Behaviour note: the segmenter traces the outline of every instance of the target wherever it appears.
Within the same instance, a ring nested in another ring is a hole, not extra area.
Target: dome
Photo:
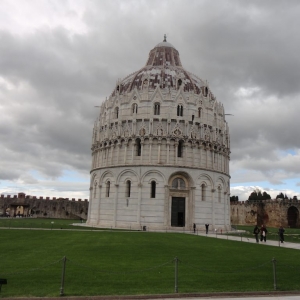
[[[196,94],[200,94],[206,83],[193,74],[184,69],[182,66],[179,53],[173,45],[167,42],[165,37],[164,41],[158,44],[150,51],[148,59],[145,66],[139,70],[131,74],[119,82],[115,90],[113,91],[112,96],[117,92],[121,94],[130,92],[135,89],[143,89],[147,84],[147,88],[154,91],[158,86],[162,89],[178,89],[178,87],[182,85],[184,92],[193,92]]]
[[[156,47],[171,47],[175,49],[175,47],[171,44],[165,41],[162,42],[156,45]]]

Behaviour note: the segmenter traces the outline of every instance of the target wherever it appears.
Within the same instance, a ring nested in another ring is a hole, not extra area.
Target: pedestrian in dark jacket
[[[254,234],[256,239],[256,243],[259,243],[259,237],[258,236],[260,232],[260,230],[257,225],[256,225],[253,231],[253,235]]]
[[[281,225],[278,232],[279,234],[280,242],[283,243],[284,241],[284,233],[285,231],[283,227]]]
[[[208,234],[209,226],[209,224],[205,224],[206,232],[206,234]]]
[[[259,240],[266,242],[266,236],[268,231],[267,230],[265,226],[263,225],[262,224],[260,231],[261,239]]]

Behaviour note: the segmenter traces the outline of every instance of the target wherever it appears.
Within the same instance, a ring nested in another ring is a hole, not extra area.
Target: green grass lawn
[[[81,224],[81,221],[77,219],[78,220],[59,219],[37,218],[0,218],[0,228],[26,228],[30,229],[34,228],[53,229],[72,229],[97,230],[97,228],[88,227],[90,228],[88,228],[84,226],[77,226],[75,227],[71,224],[76,223]],[[85,223],[85,221],[82,222]]]
[[[166,294],[174,292],[175,265],[174,258],[178,256],[178,293],[240,291],[273,291],[273,266],[271,261],[274,256],[277,262],[277,290],[300,290],[300,263],[298,250],[218,239],[202,236],[173,233],[98,231],[38,230],[23,229],[21,230],[1,229],[0,260],[0,278],[8,279],[8,284],[2,286],[1,297],[32,296],[40,297],[47,296],[58,296],[60,292],[63,256],[67,257],[64,290],[66,296],[154,294]]]

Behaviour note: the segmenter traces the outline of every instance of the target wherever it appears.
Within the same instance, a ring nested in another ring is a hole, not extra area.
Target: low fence
[[[135,289],[130,287],[138,284],[135,278],[145,278],[141,282],[145,281],[147,286],[143,293],[155,294],[155,287],[164,281],[165,285],[165,293],[194,293],[203,291],[203,287],[207,293],[207,286],[211,285],[213,287],[208,291],[220,291],[216,287],[221,284],[222,279],[226,284],[231,283],[232,285],[231,291],[236,291],[235,287],[240,285],[241,290],[245,291],[262,290],[279,290],[291,290],[299,289],[299,270],[300,266],[284,264],[274,258],[258,264],[253,263],[252,267],[234,266],[229,270],[225,270],[216,266],[210,269],[202,267],[176,257],[168,261],[146,268],[133,268],[125,270],[107,270],[88,265],[75,261],[64,256],[62,259],[43,265],[34,267],[30,269],[10,271],[1,270],[0,277],[7,279],[7,285],[2,286],[2,291],[6,292],[4,296],[11,297],[10,292],[10,284],[15,288],[19,285],[25,295],[45,296],[42,294],[59,296],[69,295],[98,295],[107,294],[107,291],[103,291],[103,287],[108,285],[114,287],[113,291],[109,288],[108,292],[114,294],[135,294]],[[243,289],[243,278],[247,281],[253,282],[253,278],[258,278],[262,285],[247,288],[247,284]],[[97,286],[98,290],[91,291],[90,288]],[[27,284],[22,281],[21,278],[27,278]],[[215,277],[221,275],[221,281]],[[297,284],[291,286],[292,281]],[[158,277],[156,274],[162,274]],[[34,291],[30,290],[31,286]]]

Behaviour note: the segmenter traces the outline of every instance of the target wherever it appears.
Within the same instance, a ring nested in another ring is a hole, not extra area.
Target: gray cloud
[[[51,192],[46,180],[54,186],[61,186],[60,191],[72,190],[71,185],[63,185],[59,179],[67,169],[83,175],[89,174],[90,162],[90,147],[93,123],[99,111],[93,106],[100,104],[113,90],[117,80],[139,69],[145,64],[150,50],[163,39],[163,34],[168,33],[168,40],[179,50],[184,67],[203,79],[207,79],[213,92],[224,105],[226,112],[235,115],[227,118],[231,135],[231,158],[232,182],[244,184],[258,180],[279,186],[287,179],[298,177],[299,153],[300,141],[298,137],[300,101],[300,59],[297,51],[300,43],[298,36],[300,5],[299,1],[289,1],[289,6],[283,1],[191,1],[187,3],[181,0],[167,1],[80,1],[73,3],[53,1],[35,5],[16,0],[7,2],[0,9],[0,133],[2,150],[0,156],[0,177],[1,181],[24,182],[33,185],[36,181],[43,182],[46,191]],[[88,180],[81,193],[88,198]],[[42,179],[32,174],[33,169]],[[8,190],[0,187],[0,191]],[[232,189],[238,193],[240,189]]]

